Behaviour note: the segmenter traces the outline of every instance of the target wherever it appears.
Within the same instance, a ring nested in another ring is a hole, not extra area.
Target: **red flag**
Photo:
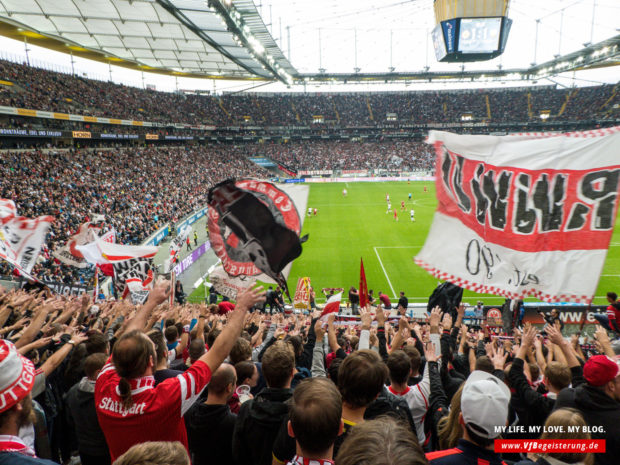
[[[360,307],[363,308],[368,304],[368,290],[363,261],[361,257],[360,272],[359,297],[360,301]]]
[[[106,264],[98,265],[101,271],[105,276],[109,276],[113,277],[114,276],[114,272],[113,265],[110,263]]]
[[[332,296],[327,300],[326,304],[323,309],[321,314],[321,318],[331,313],[337,313],[339,312],[342,295],[342,292],[339,293]]]

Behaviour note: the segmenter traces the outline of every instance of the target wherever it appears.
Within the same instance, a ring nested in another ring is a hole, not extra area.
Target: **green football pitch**
[[[305,218],[302,234],[309,234],[309,239],[303,246],[303,253],[293,264],[288,282],[293,295],[299,276],[309,276],[319,301],[324,300],[320,288],[344,288],[345,292],[352,286],[358,287],[360,258],[363,259],[369,289],[373,289],[375,296],[381,291],[394,298],[403,290],[411,302],[425,302],[439,283],[437,279],[415,264],[413,258],[422,247],[429,230],[437,203],[434,182],[413,182],[341,183],[310,184],[308,208],[317,208],[317,215]],[[616,227],[597,291],[595,303],[604,303],[606,291],[619,291],[617,284],[620,277],[620,227]],[[487,304],[502,302],[503,297],[480,294],[465,290],[464,301],[474,304],[479,297]],[[398,222],[394,218],[393,212],[387,213],[386,196],[389,192],[392,208],[398,211]],[[410,221],[410,211],[413,207],[415,214],[415,222]],[[405,211],[401,211],[401,201],[405,201]],[[347,189],[347,197],[343,196],[343,189]],[[407,199],[410,192],[413,200]]]
[[[324,288],[344,288],[346,293],[351,286],[359,287],[359,260],[363,257],[368,286],[377,297],[379,290],[394,298],[403,290],[411,302],[426,302],[439,281],[414,263],[413,258],[422,247],[429,230],[437,203],[434,182],[375,182],[310,184],[307,207],[319,210],[316,216],[305,217],[302,234],[309,234],[309,239],[303,246],[302,255],[294,261],[288,281],[292,297],[299,277],[308,276],[316,292],[318,303],[325,300],[320,290]],[[620,278],[620,227],[616,226],[596,294],[594,304],[605,304],[605,293],[611,290],[619,292],[618,282]],[[464,301],[474,305],[479,298],[489,305],[503,302],[503,297],[476,293],[464,290]],[[386,196],[389,192],[392,208],[397,210],[398,222],[394,218],[393,212],[387,213]],[[205,289],[201,286],[191,295],[190,300],[201,300]],[[413,207],[415,214],[415,222],[410,221],[410,211]],[[401,201],[405,201],[405,210],[401,212]],[[343,189],[347,189],[347,196],[342,196]],[[407,199],[410,192],[413,200]]]

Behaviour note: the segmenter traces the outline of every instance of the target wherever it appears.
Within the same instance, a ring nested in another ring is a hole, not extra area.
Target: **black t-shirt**
[[[353,304],[359,304],[359,294],[351,292],[349,292],[349,301]]]
[[[407,308],[408,306],[408,298],[405,296],[401,296],[399,299],[398,304],[400,307]]]
[[[336,457],[339,450],[344,441],[356,424],[346,420],[343,417],[343,433],[336,438],[334,445],[333,456]]]
[[[278,462],[287,463],[295,457],[296,449],[296,444],[295,439],[289,436],[287,427],[288,417],[281,426],[273,447],[273,456]],[[338,450],[355,424],[343,419],[343,433],[337,437],[334,446],[333,456],[336,457]]]

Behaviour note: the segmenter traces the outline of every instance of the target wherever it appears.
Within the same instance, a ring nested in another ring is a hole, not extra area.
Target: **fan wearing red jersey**
[[[226,325],[210,350],[196,361],[188,370],[155,386],[153,374],[156,364],[156,355],[153,343],[143,332],[152,311],[167,299],[170,291],[168,282],[163,282],[152,290],[146,303],[128,325],[126,331],[114,346],[111,358],[101,371],[95,386],[95,400],[98,419],[107,441],[113,461],[135,444],[150,441],[179,441],[188,449],[187,436],[183,416],[193,404],[210,379],[212,374],[227,357],[234,343],[240,335],[247,311],[254,305],[264,300],[265,292],[261,288],[249,289],[238,295],[237,304]]]

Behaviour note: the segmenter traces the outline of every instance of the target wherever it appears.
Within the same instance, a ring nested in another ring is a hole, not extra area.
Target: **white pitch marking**
[[[391,290],[393,296],[396,296],[396,294],[393,287],[385,268],[380,257],[378,252],[377,247],[374,247],[374,250],[379,261],[381,268],[382,268],[387,280]]]

